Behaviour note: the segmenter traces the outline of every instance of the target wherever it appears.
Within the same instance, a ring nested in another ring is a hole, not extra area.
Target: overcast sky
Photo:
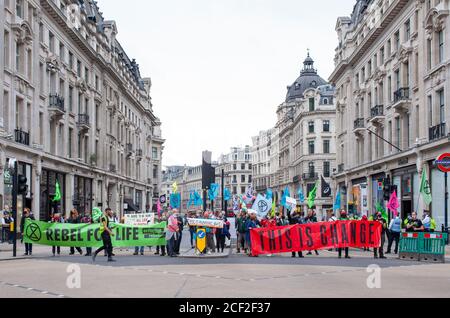
[[[251,137],[276,124],[276,109],[285,99],[287,85],[291,85],[297,78],[309,48],[320,75],[327,80],[335,65],[333,61],[337,40],[335,28],[337,16],[350,16],[355,0],[115,0],[99,0],[100,9],[107,20],[116,20],[118,29],[118,38],[130,58],[136,58],[143,77],[151,77],[153,82],[152,95],[155,113],[162,121],[163,136],[166,140],[163,158],[163,165],[201,165],[201,151],[206,150],[213,151],[213,159],[217,159],[220,154],[229,152],[230,147],[251,145]]]

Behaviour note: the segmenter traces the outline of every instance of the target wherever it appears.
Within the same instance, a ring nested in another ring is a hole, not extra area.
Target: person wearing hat
[[[346,221],[350,220],[348,218],[347,212],[344,210],[342,210],[340,214],[340,216],[339,220],[342,221]],[[349,249],[347,246],[345,249],[345,257],[346,259],[350,259],[351,257],[349,255]],[[342,248],[339,248],[338,251],[338,257],[341,258],[342,258]]]
[[[376,218],[375,222],[380,222],[382,226],[381,231],[381,246],[378,248],[374,248],[374,258],[376,259],[380,258],[381,259],[387,259],[384,255],[384,247],[387,229],[387,222],[383,217],[381,212],[376,213]]]
[[[256,229],[256,228],[260,227],[260,223],[257,218],[257,212],[253,210],[249,210],[248,212],[249,216],[246,223],[246,242],[249,252],[248,256],[251,257],[258,257],[254,255],[252,255],[251,240],[251,236],[250,234],[252,229]]]

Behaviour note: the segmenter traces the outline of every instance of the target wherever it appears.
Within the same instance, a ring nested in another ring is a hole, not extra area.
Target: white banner
[[[155,224],[155,214],[153,213],[144,213],[140,214],[126,214],[125,217],[125,223],[126,225],[137,226],[143,226]]]
[[[188,224],[191,226],[205,227],[212,228],[223,228],[224,226],[224,224],[222,220],[208,219],[200,219],[188,218]]]
[[[295,211],[295,210],[297,206],[297,200],[293,198],[290,197],[286,197],[286,204],[290,206],[291,206],[291,210],[294,211]]]

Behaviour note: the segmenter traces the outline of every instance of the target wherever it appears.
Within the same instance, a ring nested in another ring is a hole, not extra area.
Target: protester
[[[51,223],[64,223],[64,218],[59,213],[55,213],[52,217],[51,219]],[[53,257],[57,256],[55,255],[57,252],[58,256],[59,256],[61,252],[60,246],[52,246],[52,251]]]
[[[402,222],[400,217],[397,213],[397,216],[391,220],[388,230],[389,230],[388,241],[388,246],[386,254],[391,254],[391,251],[394,240],[395,242],[395,246],[394,253],[398,255],[399,239],[400,241],[401,226]]]
[[[290,225],[303,224],[304,222],[305,221],[301,218],[300,214],[295,211],[294,211],[288,215]],[[298,257],[300,258],[304,258],[302,251],[297,251]],[[296,256],[296,251],[292,252],[292,258],[295,258]]]
[[[195,242],[194,238],[196,233],[196,227],[194,225],[190,225],[189,226],[188,221],[186,218],[186,223],[187,223],[189,227],[190,239],[191,248],[194,249],[195,247],[194,242],[195,244]],[[191,218],[195,218],[195,214],[191,214],[190,217]]]
[[[348,213],[344,210],[342,210],[340,214],[340,221],[347,221],[349,220],[347,214]],[[345,257],[346,259],[350,259],[351,257],[349,255],[349,249],[347,246],[345,249]],[[339,248],[338,251],[338,257],[341,258],[342,258],[342,248]]]
[[[33,214],[31,212],[29,208],[25,208],[21,220],[20,231],[22,235],[22,243],[23,241],[23,237],[25,233],[24,229],[26,221],[27,220],[35,220],[35,218]],[[25,252],[24,256],[32,256],[32,244],[30,243],[25,243]]]
[[[417,213],[415,212],[413,212],[411,216],[411,219],[409,219],[407,224],[406,227],[406,231],[409,232],[422,232],[424,231],[424,227],[422,222],[421,220],[417,218]]]
[[[179,229],[179,230],[177,233],[176,241],[174,249],[174,252],[178,255],[180,255],[180,250],[183,234],[184,226],[184,222],[183,218],[179,215],[177,209],[177,221]]]
[[[70,216],[67,222],[68,223],[73,224],[77,224],[81,223],[81,219],[80,219],[78,211],[76,209],[72,209],[70,212]],[[75,248],[79,253],[81,255],[83,255],[83,253],[80,247],[70,247],[70,255],[74,255],[75,253]]]
[[[223,228],[217,228],[215,233],[216,241],[216,245],[217,253],[222,253],[224,252],[226,236],[228,232],[227,231],[227,226],[225,223],[224,216],[225,215],[220,214],[219,219],[222,219],[220,220],[224,221],[224,225]]]
[[[368,215],[363,215],[361,219],[361,221],[366,222],[370,221],[369,220],[367,216]],[[366,247],[363,248],[364,252],[368,251],[366,252],[370,252],[370,248]]]
[[[304,224],[314,223],[318,223],[317,218],[314,210],[310,209],[309,211],[308,209],[308,214],[305,218]],[[318,257],[319,253],[317,250],[314,250],[315,253]],[[307,255],[312,255],[312,251],[308,251]]]
[[[206,254],[210,255],[212,252],[215,253],[215,245],[214,241],[215,229],[208,227],[205,228],[206,234],[206,243],[207,247],[204,253],[206,252]],[[204,217],[206,219],[214,219],[214,214],[211,212],[205,212]]]
[[[431,218],[428,212],[424,212],[423,217],[422,223],[424,227],[424,231],[426,232],[430,232],[431,230]]]
[[[375,259],[379,258],[382,259],[386,259],[386,257],[384,255],[384,247],[386,235],[387,226],[387,222],[386,221],[383,217],[381,212],[378,212],[376,216],[376,220],[374,221],[381,223],[382,227],[381,228],[381,246],[378,248],[374,248],[374,257]]]
[[[177,257],[177,255],[175,252],[175,247],[177,235],[177,233],[179,230],[177,210],[175,209],[174,209],[168,219],[167,229],[166,234],[167,248],[169,257]]]
[[[247,219],[246,211],[242,210],[241,210],[238,217],[236,218],[235,225],[236,230],[237,234],[237,253],[239,254],[241,250],[242,249],[243,249],[245,254],[247,254],[247,249],[245,237],[245,227]]]
[[[10,242],[9,238],[10,234],[10,225],[6,223],[6,219],[5,221],[6,216],[10,213],[10,210],[8,205],[5,205],[3,211],[1,211],[0,216],[0,222],[2,229],[1,237],[1,241],[2,243],[6,242]]]
[[[10,244],[14,243],[13,242],[13,234],[11,230],[11,224],[13,224],[14,220],[14,218],[12,217],[10,212],[5,212],[4,215],[2,227],[3,227],[5,237],[5,241],[6,241]]]
[[[112,230],[110,228],[110,218],[114,217],[113,216],[113,213],[111,209],[107,208],[104,215],[102,216],[100,220],[102,225],[100,230],[102,239],[103,241],[103,246],[96,250],[93,255],[92,258],[94,262],[96,258],[97,254],[104,250],[106,250],[108,257],[108,262],[114,262],[116,261],[112,258],[113,254],[113,247],[112,243],[111,238],[114,234]]]

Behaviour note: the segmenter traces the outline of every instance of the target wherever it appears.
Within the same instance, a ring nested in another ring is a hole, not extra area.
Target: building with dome
[[[314,66],[314,61],[308,52],[299,76],[292,85],[287,87],[288,92],[285,100],[277,109],[277,123],[275,129],[278,133],[277,140],[278,159],[276,172],[271,175],[268,187],[272,188],[275,196],[279,199],[287,186],[292,197],[299,199],[298,190],[301,188],[305,196],[318,184],[318,189],[315,209],[319,218],[325,217],[332,212],[333,201],[331,188],[324,186],[332,184],[330,178],[335,167],[335,118],[334,87],[320,76]],[[306,202],[298,204],[298,211],[307,211]],[[254,166],[261,164],[256,161],[258,156],[254,156]],[[254,175],[255,180],[259,179],[258,175]]]

